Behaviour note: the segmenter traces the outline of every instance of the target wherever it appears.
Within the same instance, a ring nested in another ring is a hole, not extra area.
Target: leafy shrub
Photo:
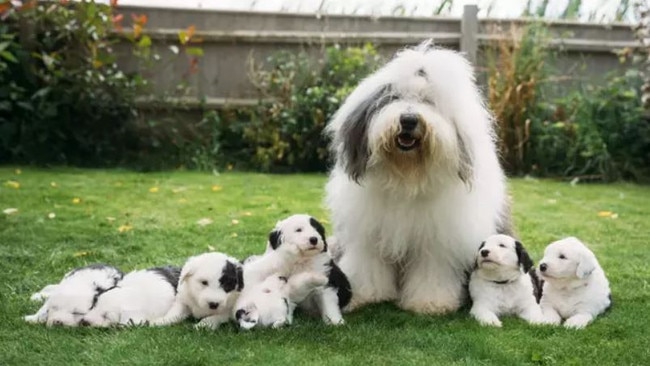
[[[223,152],[230,157],[234,153],[242,154],[251,162],[252,167],[266,171],[324,171],[327,167],[327,142],[322,133],[323,128],[344,99],[352,90],[360,80],[371,72],[378,66],[379,58],[373,46],[368,44],[362,47],[341,48],[336,46],[326,48],[324,56],[319,65],[315,65],[305,53],[280,52],[269,57],[265,68],[258,67],[253,62],[250,77],[259,92],[259,104],[250,111],[244,121],[225,120],[223,135],[240,139],[242,143],[224,147]]]
[[[541,108],[539,116],[533,117],[529,150],[526,162],[536,174],[578,177],[606,181],[625,179],[644,181],[650,179],[650,121],[644,118],[640,95],[641,81],[638,70],[630,69],[624,76],[609,76],[606,84],[602,86],[588,86]]]

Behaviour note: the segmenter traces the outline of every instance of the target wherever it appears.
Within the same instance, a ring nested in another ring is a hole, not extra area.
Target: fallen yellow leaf
[[[238,234],[237,233],[233,233],[232,232],[231,237],[236,238],[234,237],[238,237]]]
[[[218,185],[214,185],[211,187],[212,191],[221,191],[222,189],[222,187]]]
[[[232,164],[228,164],[227,166],[227,170],[231,171],[233,169],[233,165]]]
[[[329,221],[326,219],[320,218],[322,219],[319,219],[320,222],[324,224],[329,224]]]
[[[157,193],[159,190],[159,188],[157,187],[151,187],[149,190],[149,192],[153,193]]]
[[[598,216],[601,217],[611,217],[613,213],[614,212],[608,211],[600,211],[599,213],[598,211]]]
[[[17,175],[23,174],[22,173],[21,169],[16,169],[15,172],[16,176]]]
[[[239,220],[235,219],[232,219],[231,223],[234,225],[236,225],[240,223]]]
[[[20,183],[15,181],[7,181],[6,183],[5,181],[5,186],[16,189],[19,189],[20,187]]]
[[[18,209],[14,208],[8,208],[4,210],[3,209],[3,213],[7,215],[9,215],[14,214],[18,212]]]
[[[112,222],[116,220],[116,218],[112,217],[106,217],[106,219],[110,222]]]
[[[73,257],[78,258],[76,257],[81,257],[86,256],[92,253],[89,251],[78,251],[80,252],[75,252],[73,255]]]
[[[212,220],[208,218],[203,218],[199,220],[198,219],[197,224],[200,226],[205,226],[213,223],[213,220]]]
[[[123,225],[122,225],[118,228],[118,232],[122,233],[127,232],[132,230],[134,228],[131,225],[127,224]]]
[[[182,204],[183,204],[187,202],[187,199],[183,198],[182,198],[177,201]]]
[[[81,199],[76,197],[72,199],[72,203],[75,204],[79,204],[81,201]]]
[[[245,212],[244,215],[247,216],[252,216],[252,213],[250,212]]]
[[[52,212],[48,214],[48,218],[50,219],[54,219],[56,216],[56,214]]]
[[[618,218],[618,214],[615,213],[610,216],[612,219],[617,219]]]
[[[50,182],[50,186],[54,188],[58,187],[57,186],[57,183],[55,182]]]
[[[210,245],[208,245],[207,248],[211,251],[215,251],[216,249],[214,246]]]

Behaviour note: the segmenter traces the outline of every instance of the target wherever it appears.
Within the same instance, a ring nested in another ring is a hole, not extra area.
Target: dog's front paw
[[[590,315],[586,315],[578,314],[567,319],[563,324],[565,328],[574,329],[582,329],[584,328],[591,322],[592,318]]]
[[[422,314],[437,315],[442,315],[450,313],[457,311],[460,306],[460,303],[454,300],[446,301],[400,301],[399,306],[403,309],[409,311]]]
[[[324,320],[325,323],[329,325],[336,325],[334,326],[344,325],[345,323],[344,319],[342,317],[340,318],[333,318],[325,317]]]
[[[46,300],[47,296],[40,292],[39,292],[32,294],[30,297],[30,301],[39,302],[44,302],[42,301]]]
[[[209,318],[204,318],[194,325],[194,329],[205,329],[214,330],[218,329],[218,328],[221,323],[213,320]]]
[[[34,324],[39,323],[41,322],[38,317],[39,316],[33,315],[28,315],[23,317],[24,321]]]

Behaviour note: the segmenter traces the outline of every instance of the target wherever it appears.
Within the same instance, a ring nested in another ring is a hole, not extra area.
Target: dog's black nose
[[[404,131],[411,131],[415,129],[419,121],[418,115],[413,113],[406,113],[400,115],[400,122],[401,126]]]
[[[210,309],[214,309],[213,310],[218,308],[219,304],[220,303],[214,302],[209,302],[208,305]]]
[[[316,237],[311,237],[310,236],[309,241],[312,245],[317,245],[318,241],[318,238]]]
[[[547,264],[543,263],[541,265],[540,263],[539,269],[540,267],[540,271],[545,272],[547,269]]]
[[[63,325],[62,321],[58,320],[56,320],[52,322],[53,325],[58,326],[59,326]]]
[[[480,250],[482,251],[480,252],[482,257],[486,257],[488,256],[490,251],[486,249],[482,249],[484,250]]]
[[[81,326],[90,326],[90,324],[87,320],[83,319],[79,322],[80,327]]]
[[[239,320],[244,314],[245,316],[246,311],[243,309],[238,309],[235,314],[236,320]]]

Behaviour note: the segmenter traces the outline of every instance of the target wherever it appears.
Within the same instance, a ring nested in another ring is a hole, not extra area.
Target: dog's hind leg
[[[46,286],[39,291],[33,294],[30,298],[31,301],[36,301],[41,302],[49,298],[50,294],[55,291],[58,287],[59,285],[55,284],[51,284]]]
[[[342,316],[341,311],[338,304],[338,298],[336,288],[328,287],[323,290],[319,291],[316,297],[318,305],[321,315],[323,319],[326,324],[340,325],[344,324],[344,320]]]
[[[179,323],[188,318],[190,314],[190,312],[186,305],[179,301],[175,301],[172,306],[168,311],[163,317],[150,322],[150,325],[155,326],[163,326],[175,324]]]
[[[48,308],[47,304],[45,304],[34,314],[25,316],[24,319],[26,322],[33,323],[45,323],[47,319],[48,312]]]

